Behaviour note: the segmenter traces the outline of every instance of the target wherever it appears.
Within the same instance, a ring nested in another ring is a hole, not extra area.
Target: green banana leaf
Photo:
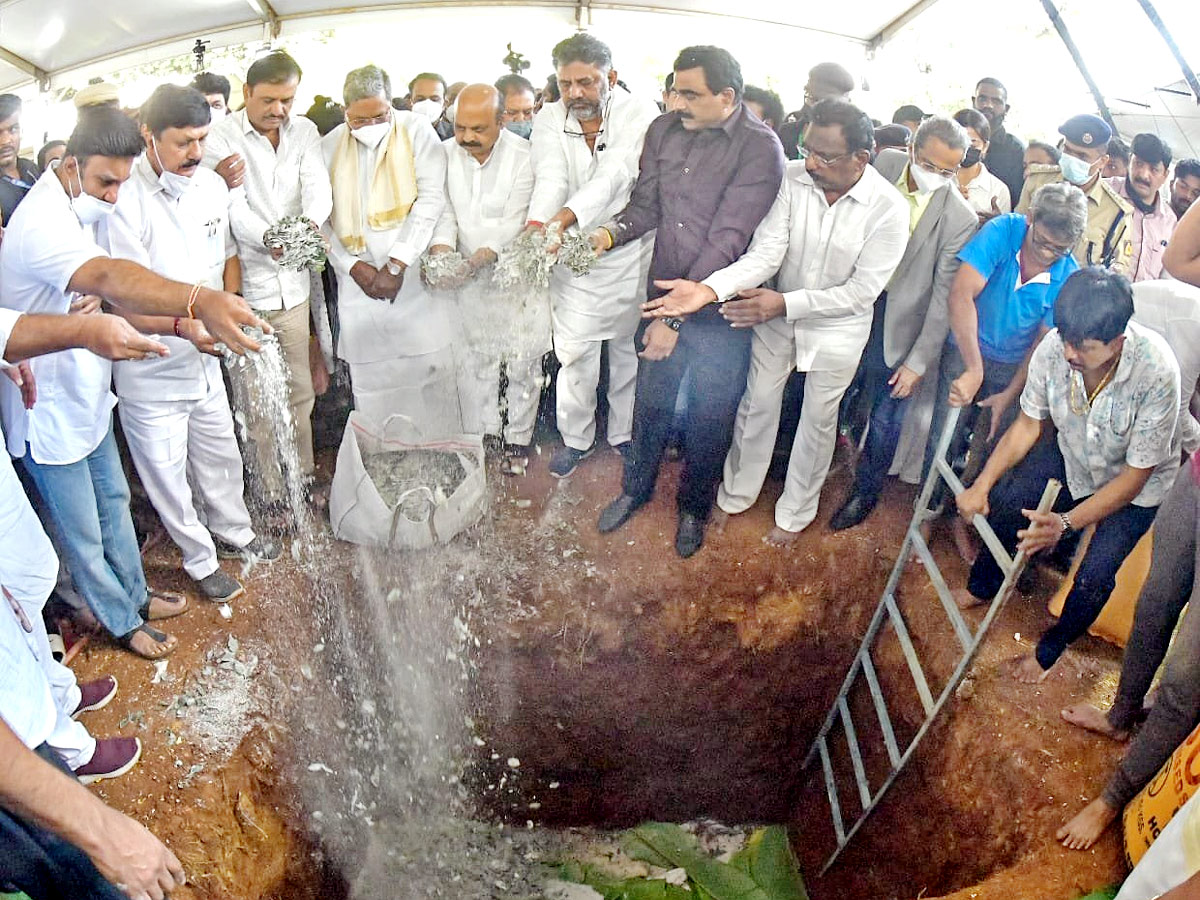
[[[779,825],[756,830],[750,837],[745,847],[730,860],[730,864],[747,872],[772,900],[808,900],[806,889],[788,838],[786,828]]]
[[[561,873],[565,879],[590,886],[604,896],[605,900],[695,900],[695,895],[690,891],[680,886],[669,884],[662,879],[637,878],[617,879],[593,866],[582,866],[572,863],[562,868]]]
[[[1114,885],[1109,887],[1095,891],[1079,899],[1081,900],[1113,900],[1119,891],[1119,885]]]

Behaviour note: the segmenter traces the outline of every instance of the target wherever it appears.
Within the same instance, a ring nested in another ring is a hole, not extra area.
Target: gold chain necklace
[[[1072,373],[1070,385],[1069,402],[1071,410],[1074,414],[1082,416],[1089,412],[1097,396],[1111,380],[1115,372],[1116,367],[1120,359],[1120,354],[1111,364],[1102,378],[1090,395],[1086,394],[1086,385],[1081,393],[1085,394],[1085,403],[1080,403],[1077,396],[1076,383]],[[1083,377],[1080,373],[1080,383],[1083,384]]]

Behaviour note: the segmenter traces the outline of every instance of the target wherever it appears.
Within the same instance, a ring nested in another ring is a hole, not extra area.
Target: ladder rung
[[[984,516],[977,514],[971,518],[971,524],[976,530],[988,548],[1001,571],[1004,576],[1008,575],[1014,564],[1012,559],[999,540]],[[950,487],[956,497],[966,489],[949,464],[943,459],[938,459],[935,463],[939,473]]]
[[[867,809],[871,803],[872,797],[863,762],[860,749],[845,693],[839,699],[838,703],[851,759],[852,765],[858,788],[863,810]]]
[[[923,564],[930,580],[933,584],[944,609],[964,650],[969,650],[973,642],[973,633],[966,623],[929,549],[917,527],[910,527],[909,537]]]
[[[839,848],[846,842],[845,832],[832,766],[829,755],[826,739],[823,737],[818,740],[818,749],[822,764],[828,797],[830,804],[835,834]]]
[[[882,691],[872,662],[868,651],[863,654],[861,662],[863,674],[866,678],[879,721],[892,768],[900,767],[901,757],[895,736],[894,730]]]
[[[905,622],[896,605],[894,596],[888,593],[883,600],[887,608],[903,653],[912,674],[916,688],[927,716],[931,714],[934,708],[934,701],[914,646],[910,638]]]

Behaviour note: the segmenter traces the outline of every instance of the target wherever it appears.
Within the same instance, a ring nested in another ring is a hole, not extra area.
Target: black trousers
[[[17,889],[35,900],[125,900],[125,895],[103,877],[83,851],[54,834],[5,810],[0,809],[0,890]],[[69,775],[74,776],[56,752],[43,743],[36,751],[41,757]]]
[[[682,324],[674,351],[665,361],[639,360],[634,412],[632,461],[625,466],[622,492],[644,503],[653,493],[661,461],[670,438],[679,387],[685,372],[690,372],[687,388],[687,408],[682,444],[684,467],[678,494],[678,509],[706,521],[712,510],[725,459],[731,445],[738,404],[744,392],[750,359],[751,329],[732,329],[712,304]],[[647,323],[643,323],[635,339],[640,350]]]

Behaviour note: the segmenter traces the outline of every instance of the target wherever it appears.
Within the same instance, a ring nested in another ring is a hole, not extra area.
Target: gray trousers
[[[1166,662],[1157,697],[1144,726],[1135,734],[1121,763],[1104,790],[1103,798],[1110,807],[1121,810],[1154,776],[1166,760],[1200,722],[1200,603],[1196,598],[1195,570],[1200,559],[1197,532],[1200,521],[1200,489],[1193,476],[1191,463],[1186,461],[1155,519],[1151,567],[1137,603],[1131,635],[1124,654],[1117,696],[1107,718],[1113,727],[1125,731],[1135,723],[1153,679],[1165,656]],[[1192,601],[1172,646],[1170,640],[1185,606]]]

